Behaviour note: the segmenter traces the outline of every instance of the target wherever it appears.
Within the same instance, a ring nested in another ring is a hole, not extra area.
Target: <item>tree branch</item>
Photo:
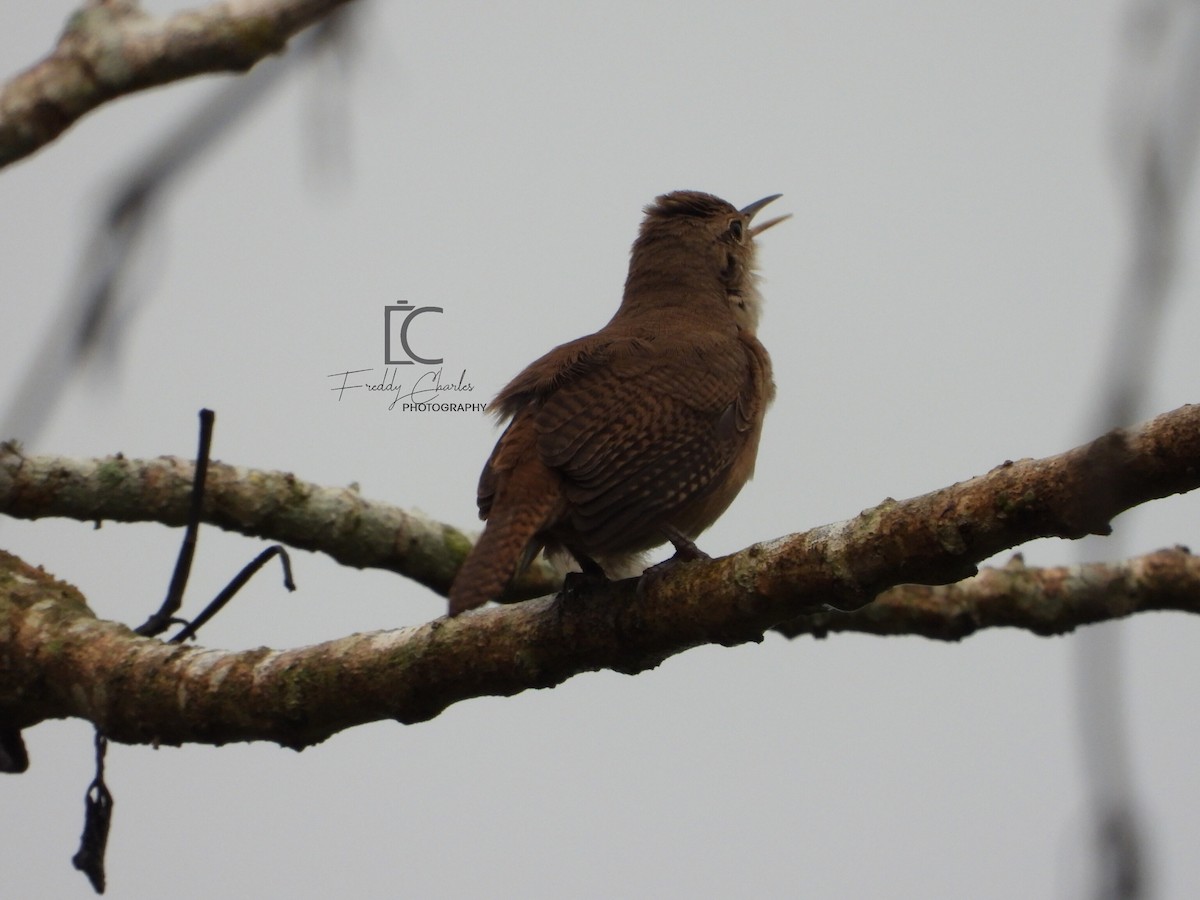
[[[931,586],[904,584],[883,592],[874,602],[855,612],[825,611],[785,621],[773,629],[790,638],[808,635],[821,638],[835,632],[854,632],[881,635],[913,635],[948,641],[959,641],[986,627],[1016,627],[1041,636],[1063,635],[1083,625],[1126,617],[1137,613],[1158,610],[1200,612],[1200,559],[1181,546],[1120,562],[1041,568],[1027,567],[1019,553],[1002,568],[983,568],[977,575],[951,585]]]
[[[1163,551],[1122,566],[1036,571],[1016,565],[983,573],[958,589],[900,594],[867,613],[832,616],[821,605],[859,605],[902,582],[947,583],[973,571],[974,562],[1035,537],[1103,533],[1116,513],[1142,502],[1200,487],[1200,406],[1185,406],[1128,432],[1116,432],[1056,457],[1005,463],[983,476],[900,503],[890,500],[846,522],[760,544],[721,559],[691,563],[571,596],[487,609],[404,629],[353,636],[302,649],[228,652],[171,646],[138,637],[124,626],[95,619],[76,590],[8,555],[0,556],[0,724],[21,728],[50,717],[81,716],[118,741],[167,743],[269,740],[297,748],[317,742],[343,728],[377,719],[422,722],[459,700],[553,686],[577,673],[605,668],[632,674],[655,666],[668,656],[701,644],[760,640],[765,630],[783,621],[789,634],[859,628],[877,633],[918,632],[951,639],[992,625],[1018,625],[1039,633],[1056,633],[1096,619],[1143,609],[1200,610],[1196,559],[1183,550]],[[0,509],[64,508],[54,479],[25,483],[10,446],[0,472]],[[997,590],[1004,579],[1021,587],[1016,594]],[[793,620],[817,612],[808,625]]]
[[[762,566],[760,592],[765,596],[787,595],[789,585],[814,577],[819,603],[854,609],[897,581],[937,584],[954,582],[973,573],[975,563],[1005,549],[1045,536],[1076,538],[1088,533],[1107,533],[1109,518],[1136,504],[1200,485],[1200,405],[1187,405],[1128,432],[1115,431],[1077,449],[1048,459],[1006,462],[986,475],[901,503],[890,499],[854,520],[750,549],[792,548],[780,557],[777,572]],[[402,574],[444,595],[471,543],[462,531],[377,501],[366,500],[353,488],[327,488],[297,479],[293,474],[241,468],[213,461],[208,474],[203,521],[226,530],[325,553],[346,566],[382,568]],[[170,456],[141,461],[117,456],[88,460],[22,455],[19,445],[0,443],[0,513],[26,519],[59,516],[88,521],[158,522],[177,527],[186,522],[194,470],[193,463]],[[561,574],[543,561],[526,573],[507,593],[508,601],[544,595],[560,587]],[[857,555],[838,560],[842,572],[804,550],[806,540],[837,547],[844,538],[872,535],[872,542],[858,544]],[[903,577],[889,581],[898,566]]]
[[[158,19],[145,13],[131,0],[91,0],[71,16],[52,54],[0,87],[0,168],[29,155],[51,141],[89,111],[114,98],[200,74],[245,71],[264,58],[282,51],[291,37],[343,4],[348,0],[232,0]]]
[[[182,647],[139,637],[123,625],[96,619],[76,590],[0,550],[0,723],[20,729],[50,718],[79,717],[94,722],[109,738],[129,743],[172,744],[267,740],[300,750],[354,725],[390,718],[408,724],[431,718],[456,701],[487,695],[510,695],[532,687],[551,687],[580,672],[609,668],[631,674],[652,667],[669,654],[660,635],[637,630],[645,622],[672,622],[687,614],[687,598],[662,584],[653,597],[638,598],[635,579],[557,607],[550,598],[483,610],[410,628],[351,636],[306,648],[231,652]],[[1034,569],[1017,562],[1000,569],[988,569],[960,584],[933,589],[906,585],[888,591],[871,606],[855,614],[821,612],[785,623],[780,629],[789,634],[855,631],[878,634],[911,633],[956,640],[982,628],[1010,625],[1042,634],[1061,633],[1083,624],[1150,610],[1200,611],[1200,559],[1177,547],[1116,565]],[[637,610],[651,601],[657,606],[648,617]],[[746,637],[731,632],[729,644]]]
[[[387,569],[410,578],[444,596],[472,541],[460,530],[382,502],[363,499],[356,487],[330,488],[297,479],[293,474],[242,468],[212,460],[207,474],[202,521],[226,530],[327,554],[344,566]],[[57,516],[86,521],[156,522],[177,527],[186,524],[194,475],[194,462],[168,456],[147,460],[129,459],[120,454],[101,459],[81,460],[50,456],[24,456],[18,444],[0,442],[0,512],[23,520]],[[508,591],[510,599],[526,599],[552,592],[561,584],[562,574],[541,560]]]

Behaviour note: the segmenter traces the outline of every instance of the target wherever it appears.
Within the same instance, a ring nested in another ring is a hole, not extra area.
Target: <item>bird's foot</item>
[[[565,574],[560,595],[564,600],[570,601],[581,597],[589,593],[596,588],[607,583],[608,579],[602,569],[598,571],[570,572]]]
[[[564,601],[569,602],[584,596],[599,586],[607,583],[609,579],[603,567],[590,557],[580,552],[570,551],[580,566],[581,572],[567,572],[564,577],[560,596]]]
[[[637,594],[640,598],[650,586],[666,577],[679,566],[698,561],[711,560],[710,556],[698,548],[693,541],[673,527],[666,527],[663,532],[675,548],[675,552],[673,556],[646,569],[639,580],[637,587]]]
[[[671,561],[677,561],[688,562],[712,559],[709,555],[699,549],[692,540],[673,527],[669,526],[664,529],[665,535],[675,548],[675,553]]]
[[[568,572],[564,575],[563,584],[552,606],[556,613],[557,618],[561,624],[566,615],[568,608],[578,608],[577,605],[595,591],[607,584],[608,580],[603,570],[597,567],[599,571]]]

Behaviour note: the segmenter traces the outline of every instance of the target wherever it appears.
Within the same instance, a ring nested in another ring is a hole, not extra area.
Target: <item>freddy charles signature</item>
[[[486,404],[480,403],[445,402],[452,394],[446,392],[472,392],[475,386],[466,380],[466,370],[462,371],[457,381],[452,382],[443,380],[443,369],[428,370],[416,378],[409,389],[398,379],[401,367],[385,367],[383,376],[377,381],[372,381],[367,374],[375,369],[348,370],[327,376],[341,381],[330,390],[337,391],[339,402],[346,391],[365,388],[370,392],[386,392],[394,395],[388,408],[393,409],[399,402],[403,408],[424,411],[429,407],[441,412],[443,407],[453,408],[449,411],[482,411]]]

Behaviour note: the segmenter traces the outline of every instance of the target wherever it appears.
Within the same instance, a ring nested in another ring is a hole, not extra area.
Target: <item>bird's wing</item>
[[[544,463],[562,475],[573,527],[597,546],[620,545],[628,534],[655,528],[675,509],[707,494],[732,464],[752,427],[753,361],[744,345],[731,333],[717,333],[685,340],[674,334],[645,335],[614,340],[572,356],[571,366],[561,368],[554,385],[530,404],[537,435],[537,450]]]
[[[536,435],[523,430],[523,420],[534,414],[544,399],[561,385],[582,377],[602,368],[608,361],[608,342],[593,334],[558,346],[528,366],[497,394],[487,409],[501,421],[512,419],[495,446],[481,474],[477,489],[477,503],[481,519],[488,519],[501,479],[529,454],[536,452]]]

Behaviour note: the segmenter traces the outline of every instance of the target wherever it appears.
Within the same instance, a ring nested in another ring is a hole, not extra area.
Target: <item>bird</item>
[[[770,195],[739,209],[710,193],[684,190],[663,194],[648,206],[632,249],[622,302],[610,321],[595,333],[558,346],[525,368],[489,404],[488,411],[507,424],[480,476],[477,493],[479,516],[487,523],[450,586],[448,615],[452,618],[498,597],[512,578],[543,549],[548,555],[570,554],[587,576],[625,577],[648,550],[671,542],[679,560],[706,558],[693,541],[725,511],[754,472],[765,412],[776,393],[770,358],[757,336],[762,303],[755,266],[755,238],[790,214],[752,225],[756,213],[782,195]]]

